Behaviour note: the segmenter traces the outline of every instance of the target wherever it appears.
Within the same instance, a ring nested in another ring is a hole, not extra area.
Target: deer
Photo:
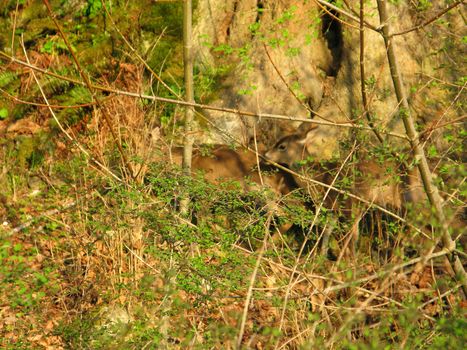
[[[395,162],[380,163],[374,160],[364,160],[356,162],[353,176],[354,180],[349,190],[354,196],[345,198],[341,190],[331,188],[328,195],[323,204],[327,209],[336,210],[339,204],[345,217],[354,216],[355,220],[347,243],[351,243],[351,255],[355,255],[355,249],[358,238],[358,224],[366,211],[365,207],[372,204],[401,213],[405,208],[405,204],[409,202],[416,203],[422,203],[426,198],[421,181],[416,168],[406,171],[401,181],[394,175],[398,167]],[[313,142],[316,137],[318,126],[307,123],[302,123],[296,132],[280,138],[265,154],[265,158],[269,161],[286,167],[297,172],[300,176],[294,175],[295,180],[299,187],[306,189],[310,188],[309,181],[304,180],[303,176],[311,173],[314,180],[329,186],[333,183],[336,177],[334,173],[340,168],[339,162],[331,161],[319,162],[312,158],[316,153],[313,147]],[[329,232],[321,241],[321,252],[325,255]],[[359,201],[355,196],[360,197],[364,201]],[[337,177],[337,184],[342,175]]]
[[[233,149],[226,145],[212,145],[210,152],[202,153],[198,150],[194,151],[192,159],[192,173],[201,172],[206,180],[213,184],[218,184],[224,181],[237,181],[245,192],[261,187],[269,188],[278,195],[287,195],[297,187],[292,176],[286,172],[273,168],[262,161],[261,156],[257,157],[255,153],[245,147],[240,147]],[[183,147],[174,147],[171,151],[171,157],[174,164],[181,167],[182,161]]]
[[[265,188],[271,190],[274,197],[278,199],[286,196],[298,188],[292,176],[286,172],[277,169],[261,161],[261,158],[249,149],[242,147],[238,147],[233,149],[226,145],[212,145],[210,151],[202,153],[198,150],[194,151],[192,159],[192,174],[201,173],[206,181],[216,185],[226,181],[235,181],[239,183],[242,190],[246,192],[258,189]],[[170,158],[174,165],[181,167],[182,161],[183,147],[173,147],[170,151]],[[287,232],[293,223],[285,223],[278,228],[281,234]],[[276,203],[267,203],[268,209],[277,212],[280,216],[280,210]]]

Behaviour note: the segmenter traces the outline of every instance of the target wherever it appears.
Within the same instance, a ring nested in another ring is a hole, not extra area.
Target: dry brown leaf
[[[27,134],[31,135],[36,133],[40,131],[42,128],[41,126],[29,119],[21,119],[10,125],[6,128],[6,132],[8,133],[23,134],[21,135]]]

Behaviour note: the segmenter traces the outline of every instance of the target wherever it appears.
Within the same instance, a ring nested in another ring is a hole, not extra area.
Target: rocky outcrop
[[[337,12],[311,1],[199,0],[197,20],[195,29],[197,62],[200,67],[225,65],[229,67],[217,99],[210,104],[255,112],[287,115],[297,118],[311,118],[315,112],[326,121],[363,123],[359,66],[360,46],[358,23]],[[453,80],[443,68],[447,60],[452,59],[444,50],[447,44],[439,38],[444,35],[454,42],[463,29],[459,14],[454,11],[445,15],[446,24],[437,23],[395,38],[398,56],[415,115],[423,125],[442,115],[447,121],[460,113],[454,108],[447,108],[455,96],[453,89],[431,85],[429,80],[436,76],[440,79]],[[366,85],[370,102],[369,108],[379,127],[386,131],[404,132],[397,114],[397,103],[393,89],[383,39],[375,30],[365,28],[365,53]],[[279,137],[297,127],[298,123],[266,119],[262,120],[219,112],[204,112],[216,126],[238,139],[248,143],[254,131],[265,144],[270,144]],[[444,8],[444,3],[426,9],[414,8],[412,4],[390,5],[391,27],[396,32],[410,28],[426,20]],[[335,153],[339,139],[345,136],[349,129],[321,125],[317,139],[318,156],[328,157]],[[365,20],[376,29],[380,25],[376,3],[366,5]],[[229,142],[225,134],[212,129],[208,138],[211,142]],[[344,10],[358,16],[357,3],[350,2],[356,8]],[[452,44],[458,51],[460,46]]]

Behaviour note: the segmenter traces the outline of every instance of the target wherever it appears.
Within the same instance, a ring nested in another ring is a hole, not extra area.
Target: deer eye
[[[279,151],[285,151],[287,147],[285,143],[283,143],[279,145],[278,148]]]

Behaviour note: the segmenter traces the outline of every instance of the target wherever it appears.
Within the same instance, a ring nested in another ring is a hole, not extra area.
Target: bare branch
[[[185,101],[192,103],[194,102],[193,64],[194,66],[193,57],[192,28],[192,0],[185,0],[183,3],[183,52],[184,74],[185,97]],[[194,138],[192,133],[193,125],[194,110],[193,106],[187,106],[185,110],[184,131],[184,136],[182,162],[182,168],[185,176],[191,176],[191,172],[192,154]],[[180,211],[182,215],[186,215],[188,213],[189,197],[187,192],[180,203]]]
[[[11,52],[12,56],[15,56],[15,50],[14,46],[16,29],[17,23],[18,12],[19,6],[19,0],[16,1],[16,6],[14,16],[12,33],[11,42]]]
[[[370,127],[357,125],[346,122],[333,122],[323,121],[301,118],[296,118],[292,116],[282,115],[277,114],[257,113],[232,108],[218,107],[202,104],[189,102],[181,100],[166,98],[152,95],[148,95],[124,91],[102,86],[101,85],[91,84],[93,89],[117,94],[155,101],[174,104],[184,106],[190,106],[201,109],[218,111],[228,113],[245,116],[252,117],[270,119],[286,120],[290,121],[303,122],[314,124],[348,128],[355,128],[372,131]],[[85,86],[85,83],[75,79],[63,76],[35,66],[12,57],[1,51],[0,52],[0,56],[7,58],[12,61],[42,73],[80,85]],[[392,132],[380,132],[386,135],[395,137],[397,138],[406,139],[408,136]]]
[[[89,90],[89,91],[93,91],[93,87],[91,82],[88,77],[84,72],[72,48],[72,47],[53,13],[52,9],[48,0],[43,0],[43,1],[47,8],[50,17],[54,23],[62,38],[75,63],[80,74],[84,81],[85,85]],[[135,175],[124,151],[120,140],[115,131],[110,117],[106,111],[103,107],[98,97],[92,94],[94,100],[99,107],[103,114],[106,123],[116,144],[123,161],[125,165],[130,172],[132,179]]]
[[[265,232],[262,244],[258,253],[255,265],[250,277],[250,280],[245,300],[241,319],[239,332],[237,336],[237,340],[236,343],[237,349],[241,349],[241,346],[246,324],[248,312],[253,293],[253,288],[255,284],[258,271],[266,249],[267,242],[270,236],[270,226],[272,215],[272,213],[269,213],[267,220],[265,224]]]
[[[380,142],[383,144],[384,140],[379,131],[375,127],[370,115],[368,99],[367,98],[365,82],[366,82],[365,73],[364,50],[364,0],[360,0],[360,45],[360,71],[361,89],[363,109],[363,113],[367,119],[369,127],[370,127]]]
[[[128,40],[121,32],[107,8],[105,1],[102,1],[102,4],[107,16],[110,20],[115,29],[127,46],[128,46],[130,50],[138,59],[151,73],[158,81],[165,88],[171,93],[178,98],[181,99],[181,96],[179,95],[163,81],[160,77],[149,65],[139,54],[134,48]]]
[[[101,163],[93,156],[77,141],[65,130],[60,121],[55,114],[51,106],[50,105],[41,85],[33,70],[32,69],[32,74],[35,81],[44,100],[46,105],[54,120],[57,124],[61,131],[70,141],[74,143],[83,154],[91,160],[102,170],[108,175],[120,182],[123,181],[103,164]],[[29,58],[25,47],[23,42],[21,42],[24,54],[28,63],[29,63]]]
[[[349,27],[356,29],[358,29],[358,27],[357,25],[353,25],[349,23],[345,22],[345,21],[338,17],[330,11],[327,7],[329,7],[328,5],[324,5],[321,3],[322,2],[318,0],[316,1],[319,7],[326,13],[335,20]],[[348,16],[352,16],[350,14],[346,15],[350,18],[355,21],[354,16],[350,17]],[[333,8],[333,10],[337,11]],[[344,11],[342,10],[341,10],[342,12]]]
[[[291,290],[293,284],[292,281],[295,277],[295,272],[298,268],[303,253],[310,235],[309,234],[313,229],[318,219],[325,202],[339,176],[345,165],[350,158],[353,152],[351,151],[347,157],[342,163],[339,169],[333,179],[330,185],[327,189],[319,205],[316,210],[313,220],[309,227],[308,232],[301,246],[299,251],[296,256],[294,265],[292,273],[290,275],[290,279],[287,288],[283,304],[280,321],[279,328],[280,330],[282,327],[283,321],[285,317],[285,313],[287,309],[288,300]]]
[[[449,6],[445,9],[441,11],[431,18],[423,23],[414,27],[398,32],[394,34],[391,34],[392,37],[406,34],[410,32],[418,30],[428,25],[438,19],[446,13],[448,12],[459,5],[465,2],[465,0],[458,0]]]
[[[361,22],[360,21],[359,18],[347,12],[331,3],[327,1],[321,0],[315,0],[316,2],[329,8],[347,17],[357,23]],[[367,27],[374,31],[379,32],[379,30],[375,27],[369,24],[370,23],[365,23]],[[354,28],[359,28],[356,26],[351,26]]]
[[[300,99],[288,83],[279,69],[276,65],[270,54],[268,49],[265,43],[263,43],[263,46],[269,60],[274,69],[284,84],[295,99],[305,108],[310,112],[319,117],[325,120],[327,120],[326,119],[308,106],[301,100]]]
[[[58,105],[46,104],[28,101],[23,100],[15,96],[10,94],[6,91],[4,89],[0,88],[0,92],[7,98],[18,103],[28,105],[39,107],[49,107],[53,109],[76,109],[86,107],[95,106],[96,104],[95,102],[87,103],[72,105]],[[108,96],[108,97],[101,99],[104,100],[109,100],[115,97],[116,96]]]
[[[432,175],[422,146],[420,143],[419,136],[415,128],[415,124],[411,115],[410,108],[405,93],[403,82],[394,48],[394,42],[390,34],[386,4],[386,0],[377,0],[380,19],[382,27],[382,33],[386,47],[389,64],[392,78],[396,95],[400,105],[400,115],[403,121],[411,148],[412,148],[414,155],[427,196],[434,210],[436,216],[441,227],[441,239],[444,247],[452,252],[451,257],[452,268],[456,273],[463,287],[464,294],[467,296],[467,277],[463,266],[457,254],[454,252],[455,244],[450,235],[448,228],[448,224],[442,206],[442,199],[436,186],[433,182]],[[434,250],[436,244],[433,244],[430,253]]]

